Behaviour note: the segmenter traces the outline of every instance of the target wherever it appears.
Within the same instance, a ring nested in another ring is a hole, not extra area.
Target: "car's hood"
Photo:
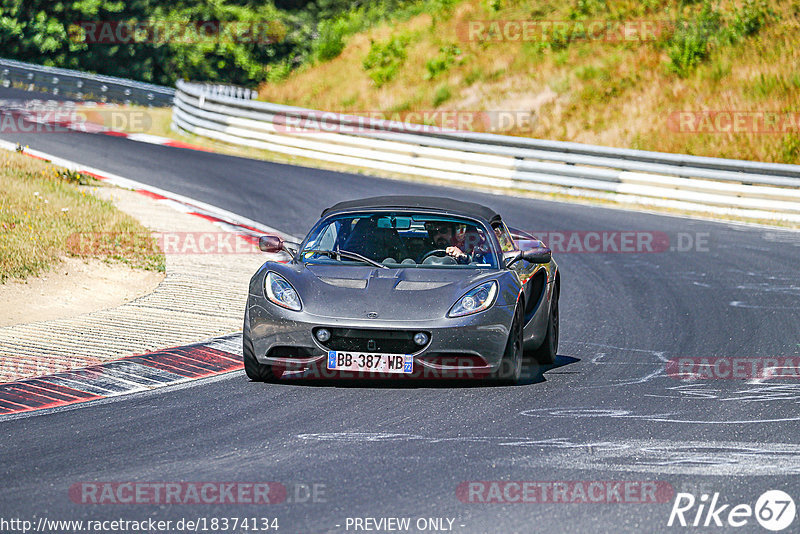
[[[379,319],[404,320],[431,320],[443,317],[462,294],[480,282],[494,278],[501,273],[497,270],[437,269],[418,268],[382,269],[365,266],[307,265],[296,265],[287,273],[301,298],[305,312],[325,317],[364,319],[376,312]]]

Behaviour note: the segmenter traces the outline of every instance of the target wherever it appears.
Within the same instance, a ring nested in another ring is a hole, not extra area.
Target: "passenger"
[[[504,229],[500,224],[494,224],[492,227],[497,238],[501,246],[501,251],[506,252],[512,251],[515,249],[515,245],[511,237]]]

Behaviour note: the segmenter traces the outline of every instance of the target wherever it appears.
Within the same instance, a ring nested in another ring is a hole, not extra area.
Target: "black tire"
[[[559,335],[559,291],[557,285],[554,289],[548,322],[546,336],[541,346],[533,352],[535,360],[540,364],[550,364],[554,363],[557,355]]]
[[[243,330],[243,360],[245,372],[248,378],[254,381],[262,382],[274,380],[275,376],[271,365],[262,364],[257,361],[250,333],[249,314],[246,312]]]
[[[523,314],[522,306],[517,306],[508,339],[500,366],[492,375],[492,379],[503,385],[514,385],[518,383],[521,377],[523,354]]]

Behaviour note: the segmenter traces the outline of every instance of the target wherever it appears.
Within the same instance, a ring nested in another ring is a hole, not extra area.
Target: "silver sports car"
[[[285,376],[350,377],[485,377],[516,384],[521,375],[523,352],[529,349],[539,363],[553,363],[557,351],[559,327],[558,299],[561,275],[548,247],[533,236],[507,227],[498,213],[481,205],[445,198],[386,196],[343,202],[327,208],[301,244],[284,242],[277,236],[260,237],[260,249],[270,253],[287,252],[292,256],[290,262],[266,262],[251,279],[244,321],[243,351],[246,376],[261,382]]]

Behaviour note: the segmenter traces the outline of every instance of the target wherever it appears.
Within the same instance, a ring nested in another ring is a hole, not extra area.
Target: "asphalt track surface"
[[[675,245],[679,232],[708,242],[701,250],[648,253],[556,253],[562,275],[561,342],[557,364],[543,368],[526,364],[527,380],[515,387],[444,383],[252,383],[239,372],[194,384],[0,422],[0,503],[4,519],[149,519],[278,517],[281,532],[345,532],[347,517],[403,517],[452,518],[454,532],[665,531],[674,498],[656,504],[464,503],[455,490],[464,481],[659,481],[695,495],[718,492],[720,504],[754,503],[765,490],[780,489],[800,499],[800,380],[679,380],[666,374],[666,360],[682,357],[798,357],[800,353],[800,233],[503,196],[257,161],[81,133],[28,135],[1,133],[0,137],[215,205],[295,235],[303,235],[325,207],[344,199],[383,194],[441,195],[484,203],[498,210],[511,225],[533,231],[664,231]],[[280,482],[290,491],[287,502],[268,505],[97,505],[73,503],[67,492],[77,482],[138,482],[205,481]],[[315,499],[291,498],[312,483],[325,491]],[[740,532],[764,531],[752,516]],[[693,521],[696,505],[685,517]]]

